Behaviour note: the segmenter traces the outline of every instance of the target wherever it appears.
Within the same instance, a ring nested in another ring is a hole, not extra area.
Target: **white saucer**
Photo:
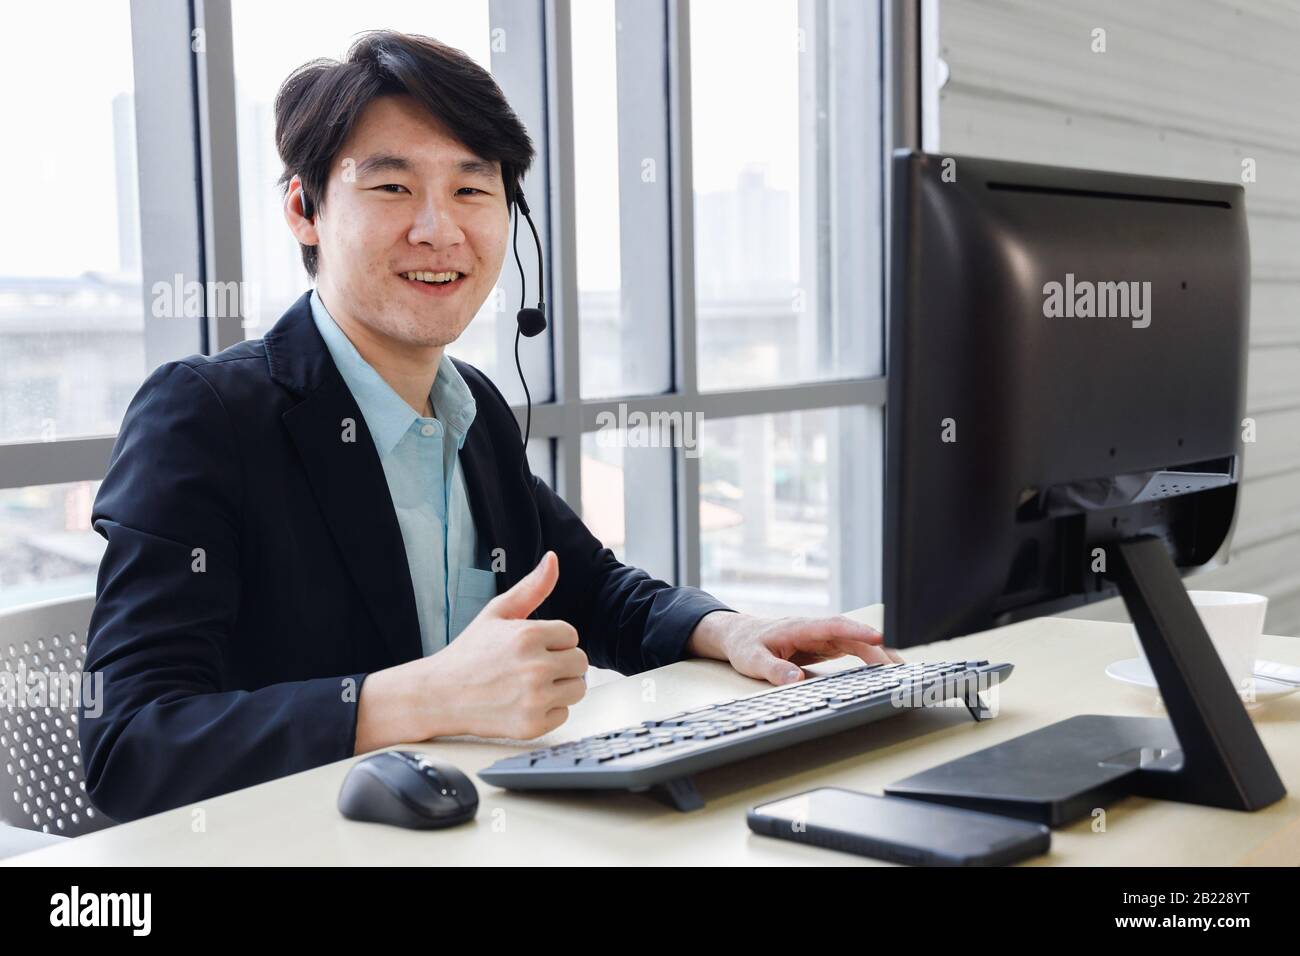
[[[1106,667],[1105,672],[1108,676],[1120,682],[1156,691],[1156,685],[1150,669],[1141,658],[1132,658],[1111,663]],[[1257,676],[1255,680],[1255,699],[1257,703],[1284,697],[1296,692],[1300,688],[1266,678]],[[1259,659],[1257,665],[1271,663]]]

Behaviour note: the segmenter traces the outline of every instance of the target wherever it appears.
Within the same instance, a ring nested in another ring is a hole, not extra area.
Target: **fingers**
[[[586,683],[581,676],[564,678],[554,682],[555,693],[554,704],[568,707],[575,705],[582,700],[586,692]]]
[[[796,682],[804,678],[804,674],[801,668],[792,662],[777,656],[762,646],[756,646],[746,672],[750,676],[765,680],[775,685],[779,685]]]
[[[843,655],[837,652],[815,653],[800,651],[790,656],[789,660],[802,668],[825,661],[837,659]]]
[[[903,659],[891,649],[883,646],[884,636],[877,630],[843,616],[826,618],[802,620],[793,624],[790,631],[783,635],[790,644],[802,651],[830,656],[849,654],[860,658],[866,663],[903,663]]]
[[[528,739],[543,736],[557,729],[567,721],[569,712],[567,707],[561,706],[549,709],[544,716],[540,727],[533,728],[530,732],[524,735],[524,739]]]
[[[573,647],[568,649],[557,651],[548,656],[555,668],[556,680],[576,678],[581,680],[588,668],[588,659],[585,653],[579,647]]]
[[[858,657],[866,663],[902,664],[906,661],[893,649],[869,644],[838,642],[834,645],[845,653]]]
[[[549,733],[565,723],[569,715],[569,709],[584,699],[587,689],[584,677],[586,662],[585,654],[576,649],[546,654],[545,667],[530,671],[524,704],[520,712],[516,728],[511,735],[529,739]],[[556,669],[556,661],[563,662],[563,668]]]
[[[846,652],[858,657],[868,664],[875,663],[889,664],[894,663],[900,663],[901,659],[890,649],[872,645],[854,644]]]
[[[579,637],[575,628],[564,620],[539,620],[527,622],[525,633],[547,651],[561,651],[578,648]]]
[[[828,618],[811,620],[802,626],[813,633],[825,634],[845,641],[859,641],[877,645],[883,644],[884,638],[882,633],[874,628],[841,615]]]
[[[893,663],[902,661],[891,649],[866,642],[823,636],[812,636],[795,638],[781,642],[784,649],[809,655],[836,658],[846,654],[858,657],[868,663]]]

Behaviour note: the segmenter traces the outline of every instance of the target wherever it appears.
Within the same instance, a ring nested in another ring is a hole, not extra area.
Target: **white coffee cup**
[[[1267,598],[1261,595],[1238,592],[1192,590],[1188,594],[1234,686],[1242,697],[1253,698],[1254,688],[1254,669],[1267,608]],[[1142,665],[1150,672],[1150,667],[1135,628],[1133,636]]]

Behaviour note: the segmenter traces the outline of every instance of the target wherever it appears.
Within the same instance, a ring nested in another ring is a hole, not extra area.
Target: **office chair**
[[[0,686],[0,859],[111,826],[114,822],[93,807],[86,793],[78,739],[76,701],[47,695],[43,701],[50,706],[33,706],[29,675],[79,673],[85,658],[86,634],[94,599],[92,594],[17,607],[0,613],[0,673],[7,674]]]

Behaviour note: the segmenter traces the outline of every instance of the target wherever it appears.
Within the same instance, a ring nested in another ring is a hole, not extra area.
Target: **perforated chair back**
[[[72,837],[108,827],[114,823],[92,806],[86,793],[77,726],[77,694],[91,707],[102,689],[81,680],[93,594],[24,606],[0,613],[0,822],[21,828]]]

